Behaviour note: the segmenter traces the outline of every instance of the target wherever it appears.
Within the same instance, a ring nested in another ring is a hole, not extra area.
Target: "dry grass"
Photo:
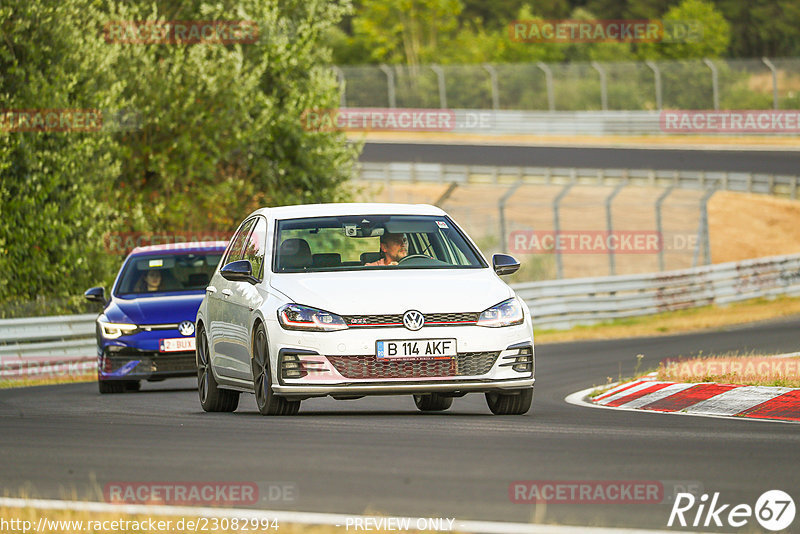
[[[714,264],[775,255],[792,254],[800,252],[800,202],[791,200],[762,195],[727,192],[717,192],[708,205],[712,259]]]
[[[514,135],[506,134],[488,135],[442,132],[349,132],[348,139],[359,142],[425,142],[475,144],[516,144],[536,146],[580,145],[585,146],[673,146],[677,148],[690,147],[733,147],[748,146],[771,147],[800,147],[800,138],[793,136],[713,136],[688,135],[610,136],[576,135]]]
[[[91,382],[97,379],[96,373],[72,376],[56,376],[44,378],[26,378],[4,379],[0,379],[0,389],[4,389],[24,387],[37,386],[72,383],[76,383]]]
[[[772,300],[758,299],[732,304],[726,307],[712,306],[669,312],[655,315],[609,322],[596,325],[575,328],[563,331],[545,330],[536,332],[536,343],[547,343],[599,339],[608,339],[665,335],[748,323],[800,314],[800,298],[791,298],[783,297]]]

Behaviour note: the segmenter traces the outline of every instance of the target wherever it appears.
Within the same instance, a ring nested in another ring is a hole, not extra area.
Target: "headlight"
[[[288,304],[281,307],[278,311],[278,318],[282,327],[289,330],[328,331],[342,330],[348,328],[342,317],[325,311],[297,304]]]
[[[115,339],[120,337],[134,334],[140,329],[136,324],[116,323],[112,323],[100,321],[101,331],[104,338],[109,339]]]
[[[524,319],[524,315],[522,306],[516,298],[511,298],[484,311],[479,317],[477,324],[478,326],[493,327],[501,327],[521,324]]]

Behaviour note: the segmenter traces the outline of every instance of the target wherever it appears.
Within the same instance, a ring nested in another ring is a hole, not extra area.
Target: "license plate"
[[[449,359],[457,356],[456,339],[418,339],[416,340],[389,340],[377,341],[377,346],[376,355],[378,359]]]
[[[180,352],[195,351],[195,337],[186,337],[184,338],[175,338],[161,339],[159,351],[162,352]]]

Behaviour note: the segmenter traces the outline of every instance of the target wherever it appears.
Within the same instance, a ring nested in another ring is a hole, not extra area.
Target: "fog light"
[[[281,376],[285,379],[290,379],[303,378],[308,374],[301,363],[297,355],[293,354],[283,354],[281,357]]]

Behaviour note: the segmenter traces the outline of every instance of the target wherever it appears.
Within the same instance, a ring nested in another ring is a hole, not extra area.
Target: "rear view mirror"
[[[105,305],[107,301],[106,302],[104,287],[98,286],[97,287],[93,287],[85,291],[84,296],[88,301],[97,302],[101,304]]]
[[[259,280],[252,276],[252,266],[250,260],[238,260],[227,264],[219,271],[222,277],[230,281],[244,281],[253,284]]]
[[[520,267],[520,263],[512,256],[504,254],[495,254],[492,259],[493,269],[499,275],[514,274]]]

